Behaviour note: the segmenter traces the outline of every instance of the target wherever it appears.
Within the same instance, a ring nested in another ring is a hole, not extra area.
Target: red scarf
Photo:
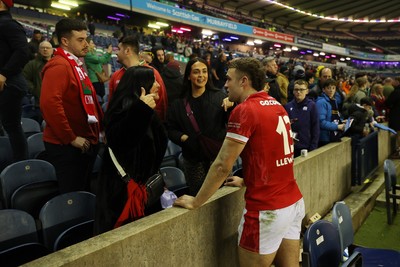
[[[123,210],[113,228],[117,228],[127,223],[138,219],[144,216],[145,204],[147,201],[147,195],[146,186],[137,184],[133,179],[130,179],[127,185],[128,197],[125,205]]]
[[[87,74],[83,68],[76,61],[73,56],[72,56],[66,51],[61,48],[54,50],[54,55],[58,55],[63,57],[69,62],[72,67],[76,80],[79,81],[80,94],[82,103],[88,117],[88,124],[98,123],[99,119],[96,115],[96,105],[94,101],[98,102],[97,101],[97,97],[95,91],[91,82]]]

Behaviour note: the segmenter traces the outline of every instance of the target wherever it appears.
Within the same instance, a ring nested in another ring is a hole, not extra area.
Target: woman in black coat
[[[211,73],[208,65],[206,61],[200,58],[194,58],[187,63],[183,80],[183,95],[181,99],[177,99],[168,110],[168,135],[170,140],[176,144],[182,147],[182,153],[184,160],[184,169],[185,175],[189,188],[189,193],[194,196],[200,189],[207,173],[211,162],[214,158],[205,153],[199,139],[199,135],[195,130],[188,114],[193,115],[199,127],[201,134],[213,140],[221,146],[226,134],[226,124],[228,115],[222,106],[223,100],[227,95],[221,90],[214,88],[211,79]],[[191,112],[186,109],[190,106]],[[214,151],[218,153],[219,148]]]
[[[97,201],[95,225],[95,233],[99,234],[144,216],[145,184],[149,177],[157,173],[166,150],[168,139],[164,128],[154,109],[155,105],[154,98],[158,93],[159,85],[155,79],[153,69],[146,67],[138,66],[127,69],[120,82],[104,116],[104,122],[107,145],[103,158],[103,163],[99,179],[97,191]],[[135,185],[132,199],[141,207],[136,212],[137,216],[133,218],[131,216],[122,222],[119,218],[128,200],[127,183],[122,180],[110,156],[108,148],[110,147],[118,162],[132,179],[131,183]]]
[[[397,131],[396,148],[396,152],[393,158],[400,158],[400,86],[397,86],[393,92],[389,95],[385,103],[386,105],[389,109],[389,117],[388,115],[389,123],[389,127]]]

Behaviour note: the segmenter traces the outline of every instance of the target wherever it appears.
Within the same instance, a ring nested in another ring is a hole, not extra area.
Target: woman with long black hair
[[[146,200],[147,198],[145,184],[149,177],[157,173],[166,150],[168,140],[165,129],[154,109],[159,87],[154,75],[154,71],[147,67],[137,66],[128,68],[122,78],[111,100],[104,118],[104,124],[107,146],[103,158],[103,163],[99,179],[97,193],[97,203],[95,227],[95,232],[99,234],[140,218],[144,216]],[[118,171],[108,148],[110,148],[118,162],[130,178],[129,183],[123,180]],[[124,215],[125,210],[129,212]]]
[[[228,116],[222,105],[226,94],[221,90],[214,87],[212,82],[210,69],[206,61],[200,58],[194,58],[188,62],[185,71],[183,81],[183,93],[182,98],[175,101],[169,109],[168,114],[168,136],[171,141],[182,147],[182,153],[184,160],[184,170],[189,189],[190,195],[196,195],[204,180],[211,163],[217,154],[209,155],[200,140],[200,135],[213,140],[214,143],[222,144],[226,134],[226,124]],[[200,130],[197,132],[194,122]],[[214,150],[218,154],[218,149]]]

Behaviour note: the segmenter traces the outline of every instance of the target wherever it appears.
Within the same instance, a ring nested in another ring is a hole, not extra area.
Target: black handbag
[[[192,110],[189,103],[185,98],[184,100],[185,108],[188,116],[193,128],[195,131],[198,137],[199,142],[203,153],[206,158],[211,161],[215,160],[215,159],[219,152],[222,146],[222,142],[219,141],[206,136],[202,134],[195,118]]]
[[[160,173],[156,173],[149,178],[145,185],[146,187],[147,194],[147,198],[146,207],[151,207],[159,202],[161,196],[164,192],[165,183],[164,182],[163,177]]]
[[[149,208],[156,204],[160,199],[160,198],[164,191],[165,184],[163,178],[163,177],[160,172],[158,172],[150,177],[147,181],[145,185],[147,193],[147,201],[145,207]],[[132,179],[130,175],[125,172],[125,171],[119,163],[110,147],[108,147],[109,153],[112,160],[120,175],[122,180],[126,183],[128,183],[130,179]]]

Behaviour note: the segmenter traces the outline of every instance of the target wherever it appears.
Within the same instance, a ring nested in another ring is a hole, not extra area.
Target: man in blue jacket
[[[294,83],[294,91],[293,89],[294,99],[284,106],[290,118],[292,131],[295,136],[294,151],[294,157],[300,156],[302,148],[311,151],[318,147],[318,143],[320,131],[319,116],[315,103],[306,96],[308,93],[308,83],[303,80],[296,80]]]
[[[22,108],[21,110],[22,99],[25,95],[27,91],[27,84],[25,79],[22,74],[22,69],[29,59],[29,50],[25,32],[23,28],[19,23],[12,19],[9,9],[13,4],[13,0],[2,0],[0,3],[0,49],[1,53],[0,60],[0,120],[8,134],[13,152],[13,156],[15,161],[26,159],[28,157],[27,144],[21,125],[21,118]]]

